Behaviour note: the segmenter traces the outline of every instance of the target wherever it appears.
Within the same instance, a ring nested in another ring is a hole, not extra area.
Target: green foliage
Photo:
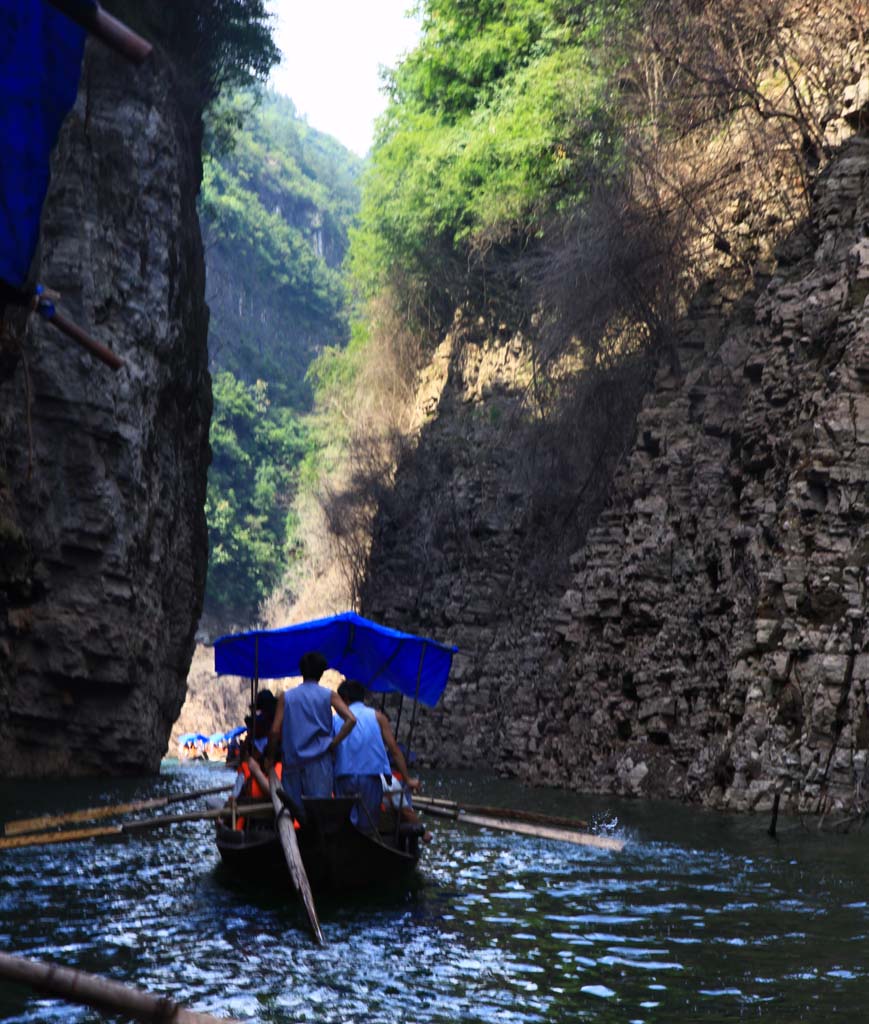
[[[210,345],[214,367],[229,370],[245,381],[268,379],[273,400],[301,409],[311,400],[304,373],[319,347],[345,343],[348,334],[343,283],[340,268],[346,250],[349,223],[358,207],[359,160],[331,138],[313,130],[297,117],[292,101],[267,93],[235,138],[233,151],[206,162],[200,204],[208,262],[208,298],[212,313]],[[232,116],[243,117],[250,106],[250,97],[242,94],[226,104]]]
[[[288,530],[289,507],[296,484],[298,467],[309,445],[305,429],[300,419],[287,408],[271,406],[267,382],[260,380],[249,386],[227,372],[218,373],[213,380],[214,409],[210,437],[213,453],[206,506],[210,540],[210,559],[206,611],[224,617],[236,616],[248,621],[255,616],[258,605],[274,586],[283,572]]]
[[[355,281],[364,294],[373,294],[401,274],[447,316],[472,286],[468,264],[497,249],[519,252],[540,235],[545,215],[583,197],[590,169],[603,176],[619,164],[619,131],[610,114],[610,68],[601,62],[601,40],[628,11],[629,3],[567,3],[562,0],[423,0],[422,43],[389,78],[390,104],[379,125],[378,138],[365,184],[360,224],[352,238],[351,263]]]
[[[304,464],[304,479],[311,481],[323,437],[302,424],[301,415],[311,408],[312,394],[308,368],[318,353],[339,352],[349,336],[341,265],[348,244],[348,226],[357,209],[360,160],[333,139],[310,128],[297,114],[291,101],[273,94],[241,93],[221,98],[219,120],[233,130],[232,146],[206,160],[200,203],[208,273],[207,296],[211,312],[209,343],[215,407],[211,437],[214,456],[210,472],[207,508],[211,545],[206,610],[222,619],[252,620],[258,606],[300,551],[299,527],[291,507]]]
[[[365,347],[369,337],[368,324],[362,320],[356,320],[352,325],[350,342],[346,347],[330,346],[324,348],[310,366],[307,373],[307,380],[314,390],[318,403],[321,407],[332,400],[342,398],[349,394],[365,355]]]

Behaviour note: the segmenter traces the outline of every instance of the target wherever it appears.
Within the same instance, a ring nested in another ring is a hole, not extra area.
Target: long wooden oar
[[[163,807],[176,802],[182,802],[204,796],[225,792],[233,787],[222,786],[161,797],[130,803],[89,808],[62,814],[15,820],[5,823],[4,834],[10,836],[45,830],[62,825],[94,820]]]
[[[472,804],[459,804],[454,801],[436,798],[424,797],[413,794],[413,804],[422,808],[443,808],[457,814],[462,811],[487,817],[527,822],[547,826],[583,830],[588,828],[588,821],[568,817],[547,815],[539,812]]]
[[[182,822],[209,820],[232,816],[230,807],[136,820],[119,824],[89,828],[29,834],[7,838],[0,838],[0,850],[72,842],[92,838],[116,836],[151,828],[156,828]],[[267,811],[270,815],[273,807],[268,802],[242,806],[241,811],[246,816],[262,815]]]
[[[419,802],[418,798],[414,797],[414,806],[418,806],[427,813],[439,817],[446,818],[460,823],[493,828],[531,836],[604,849],[620,851],[625,845],[624,841],[609,837],[598,836],[583,832],[507,820],[479,815],[467,814],[460,807],[457,813],[447,808],[433,806],[423,807]]]
[[[299,894],[305,907],[315,938],[320,945],[326,945],[319,921],[310,885],[301,856],[291,815],[287,813],[279,795],[280,783],[273,767],[269,774],[269,788],[275,815],[276,828],[281,842],[287,864],[293,883]]]
[[[208,1014],[187,1010],[168,997],[157,996],[143,990],[92,974],[56,965],[0,953],[0,977],[29,986],[38,992],[68,1001],[123,1015],[127,1019],[152,1023],[158,1021],[167,1024],[239,1024],[230,1018],[216,1018]]]

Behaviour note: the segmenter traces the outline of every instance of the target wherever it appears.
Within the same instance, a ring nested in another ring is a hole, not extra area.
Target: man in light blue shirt
[[[409,788],[416,789],[419,785],[418,779],[409,779],[404,755],[396,742],[387,718],[380,712],[365,705],[366,688],[356,680],[346,680],[339,686],[338,693],[356,719],[356,725],[352,732],[335,751],[335,789],[337,795],[353,795],[359,798],[351,813],[351,822],[364,831],[375,831],[378,827],[383,790],[382,777],[391,779],[392,773],[387,750],[391,753]],[[333,733],[337,736],[341,728],[336,718],[333,723]]]
[[[265,768],[268,773],[279,739],[282,747],[282,782],[284,790],[297,807],[301,806],[301,797],[332,797],[334,785],[333,753],[356,726],[356,719],[342,698],[318,682],[329,665],[319,652],[307,652],[300,660],[299,667],[303,680],[301,684],[286,692],[278,704],[270,734]],[[333,735],[332,708],[341,720],[341,726]]]

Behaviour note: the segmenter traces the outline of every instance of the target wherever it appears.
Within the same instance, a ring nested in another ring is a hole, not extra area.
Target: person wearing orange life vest
[[[270,791],[269,782],[258,761],[259,754],[255,747],[251,747],[249,741],[245,741],[242,757],[240,762],[232,795],[229,801],[247,803],[268,801],[270,797]],[[245,819],[242,815],[236,819],[236,830],[243,830],[245,826]],[[280,762],[274,767],[279,781],[282,776],[282,766]]]

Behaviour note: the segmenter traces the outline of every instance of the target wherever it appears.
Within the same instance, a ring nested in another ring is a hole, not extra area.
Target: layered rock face
[[[621,396],[625,415],[596,450],[579,443],[571,454],[577,432],[562,422],[547,422],[528,398],[534,385],[528,341],[503,330],[491,337],[487,324],[459,316],[423,374],[417,394],[418,438],[399,464],[393,493],[380,503],[362,604],[363,612],[374,619],[457,645],[451,680],[437,708],[419,712],[412,744],[430,766],[489,765],[505,771],[534,770],[539,739],[548,728],[559,683],[541,674],[553,640],[547,610],[556,604],[571,580],[569,556],[606,497],[609,480],[632,432],[634,405],[642,393],[633,373],[611,385]],[[410,720],[406,711],[401,719],[401,740]]]
[[[813,221],[782,248],[777,273],[755,301],[744,300],[724,327],[715,309],[700,303],[682,330],[679,373],[663,372],[638,419],[637,446],[615,481],[612,503],[575,561],[576,575],[555,619],[563,668],[561,696],[566,732],[553,739],[544,755],[545,774],[580,785],[681,796],[737,809],[764,808],[780,790],[786,806],[809,811],[846,807],[861,795],[869,752],[869,546],[869,306],[869,139],[854,139],[818,186]]]
[[[205,580],[207,541],[204,507],[211,398],[207,363],[203,257],[195,204],[201,172],[199,117],[182,113],[171,65],[158,51],[138,70],[95,43],[88,43],[77,104],[66,121],[54,157],[50,191],[45,204],[36,279],[62,293],[61,310],[122,356],[125,367],[115,374],[37,318],[11,326],[0,373],[0,741],[3,775],[38,775],[155,771],[183,699]]]
[[[765,808],[779,790],[787,807],[814,811],[846,807],[861,796],[869,753],[869,547],[869,305],[869,139],[854,138],[818,185],[813,220],[781,249],[775,276],[754,295],[741,297],[712,289],[700,296],[680,329],[676,361],[661,369],[637,419],[635,444],[614,478],[608,505],[570,563],[566,587],[557,575],[531,586],[508,512],[524,500],[504,487],[510,476],[466,434],[467,459],[446,459],[448,422],[425,428],[410,468],[400,468],[395,486],[413,497],[453,505],[452,522],[433,535],[425,587],[409,587],[403,525],[385,510],[373,550],[366,611],[452,641],[463,648],[445,704],[417,723],[418,745],[430,761],[442,764],[485,764],[531,781],[634,794],[668,795],[736,809]],[[474,408],[477,422],[486,423],[492,401],[453,375],[440,400],[439,419],[454,405]],[[476,537],[473,560],[458,538]]]

